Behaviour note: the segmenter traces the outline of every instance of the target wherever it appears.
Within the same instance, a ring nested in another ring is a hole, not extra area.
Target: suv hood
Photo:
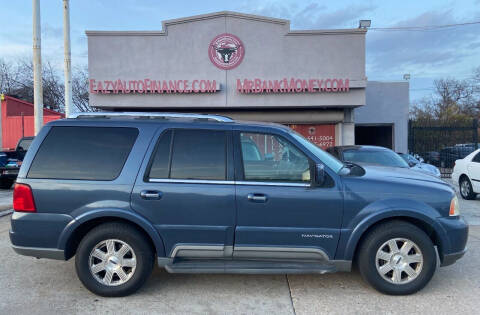
[[[411,180],[421,182],[441,184],[443,185],[450,186],[449,184],[439,178],[429,174],[420,172],[407,168],[379,166],[375,165],[362,165],[365,171],[364,177],[374,179],[400,179]]]

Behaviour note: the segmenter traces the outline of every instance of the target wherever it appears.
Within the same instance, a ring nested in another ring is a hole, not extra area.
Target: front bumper
[[[454,264],[457,260],[463,257],[467,251],[467,248],[466,248],[462,250],[462,251],[450,254],[443,255],[443,260],[441,264],[442,267],[447,266]]]
[[[457,217],[443,217],[438,219],[449,241],[443,243],[440,249],[440,254],[441,266],[447,266],[453,264],[457,260],[461,258],[465,254],[467,250],[466,246],[468,239],[468,234],[469,228],[467,223],[462,216]]]

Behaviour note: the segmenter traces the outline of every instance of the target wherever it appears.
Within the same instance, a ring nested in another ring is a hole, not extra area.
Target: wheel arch
[[[165,256],[165,252],[163,240],[154,227],[144,218],[131,211],[129,211],[118,209],[102,209],[88,212],[81,215],[70,222],[63,231],[60,236],[57,248],[65,250],[65,259],[67,260],[74,256],[77,248],[82,238],[93,228],[103,223],[117,221],[124,222],[133,226],[146,235],[158,257],[162,257]]]
[[[381,224],[389,221],[400,220],[413,224],[425,232],[432,242],[437,248],[440,257],[442,260],[444,248],[449,248],[449,241],[445,232],[438,222],[429,217],[415,212],[407,211],[398,211],[395,213],[384,213],[381,215],[367,219],[354,229],[346,245],[345,252],[345,260],[353,260],[356,258],[358,249],[368,233]]]
[[[466,173],[461,173],[459,177],[458,178],[458,183],[459,185],[462,178],[467,178],[470,182],[470,179]]]

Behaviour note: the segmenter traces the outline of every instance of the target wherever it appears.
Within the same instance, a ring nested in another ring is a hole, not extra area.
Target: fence
[[[409,152],[412,154],[417,154],[424,159],[425,162],[439,167],[442,177],[451,177],[452,170],[457,159],[461,159],[468,155],[479,147],[478,138],[478,122],[476,118],[470,121],[455,123],[456,124],[444,125],[437,121],[425,122],[409,120]]]

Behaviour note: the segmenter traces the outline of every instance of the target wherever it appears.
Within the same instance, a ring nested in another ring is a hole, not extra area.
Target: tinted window
[[[308,158],[294,146],[283,138],[274,135],[254,133],[241,133],[242,154],[244,173],[244,179],[248,181],[271,181],[294,182],[310,182],[310,168]]]
[[[477,153],[472,160],[473,162],[477,162],[480,163],[480,153]]]
[[[174,135],[173,148],[171,162],[170,178],[175,179],[195,179],[222,180],[226,180],[226,135],[224,131],[198,130],[175,130]]]
[[[357,163],[362,163],[375,164],[384,166],[397,167],[402,167],[406,168],[409,167],[408,163],[397,154],[395,152],[388,150],[345,150],[343,153],[345,162],[346,161]]]
[[[118,177],[137,137],[139,131],[134,128],[80,127],[52,127],[36,154],[29,171],[27,177],[32,178],[63,179],[100,180],[112,180]]]
[[[168,178],[169,174],[169,162],[171,143],[172,135],[172,131],[168,131],[162,135],[157,144],[156,151],[155,155],[152,162],[149,176],[152,178]]]

